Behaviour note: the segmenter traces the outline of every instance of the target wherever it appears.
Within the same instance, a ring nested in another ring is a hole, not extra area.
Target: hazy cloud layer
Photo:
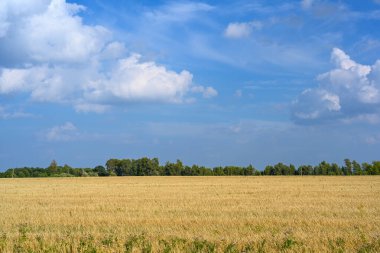
[[[293,119],[299,123],[307,123],[318,122],[335,119],[341,120],[345,122],[360,121],[366,121],[372,123],[376,123],[380,113],[380,59],[372,66],[359,64],[353,60],[344,52],[338,48],[334,48],[331,55],[331,61],[335,64],[335,68],[328,72],[321,74],[316,78],[320,85],[316,88],[304,90],[293,103]]]
[[[79,14],[85,7],[80,5],[67,3],[63,0],[54,0],[50,1],[38,0],[31,5],[17,1],[2,1],[0,5],[0,53],[5,56],[0,59],[0,94],[24,93],[29,94],[32,101],[65,103],[74,106],[77,111],[90,111],[101,112],[115,105],[130,102],[145,102],[178,103],[186,102],[191,93],[198,92],[207,98],[217,94],[213,88],[193,84],[191,73],[185,70],[178,72],[172,71],[163,66],[152,61],[142,61],[140,55],[136,54],[126,55],[126,48],[123,43],[112,40],[112,32],[102,26],[92,26],[84,24]],[[207,8],[203,4],[193,8]]]

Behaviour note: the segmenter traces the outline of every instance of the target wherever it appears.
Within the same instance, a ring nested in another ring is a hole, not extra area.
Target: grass
[[[380,177],[319,177],[143,177],[0,179],[0,252],[274,252],[380,252]]]

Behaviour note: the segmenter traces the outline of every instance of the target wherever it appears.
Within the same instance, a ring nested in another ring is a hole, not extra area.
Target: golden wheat
[[[135,177],[4,179],[0,179],[0,252],[165,252],[203,252],[310,251],[318,252],[323,251],[373,252],[380,251],[380,176],[370,177]]]

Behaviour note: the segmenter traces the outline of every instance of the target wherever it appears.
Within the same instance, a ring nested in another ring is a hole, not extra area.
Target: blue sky
[[[340,163],[347,157],[361,162],[379,160],[380,153],[380,0],[354,1],[301,0],[293,1],[173,1],[45,0],[3,0],[0,4],[0,170],[21,166],[48,166],[51,160],[77,167],[103,164],[110,158],[158,157],[162,163],[179,159],[190,165],[194,163],[208,166],[253,164],[259,169],[273,163],[315,164],[323,160]]]

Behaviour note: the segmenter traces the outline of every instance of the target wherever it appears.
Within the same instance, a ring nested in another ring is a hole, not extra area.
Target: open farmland
[[[135,177],[77,178],[0,179],[0,252],[230,252],[315,251],[380,252],[380,177],[324,177]]]

